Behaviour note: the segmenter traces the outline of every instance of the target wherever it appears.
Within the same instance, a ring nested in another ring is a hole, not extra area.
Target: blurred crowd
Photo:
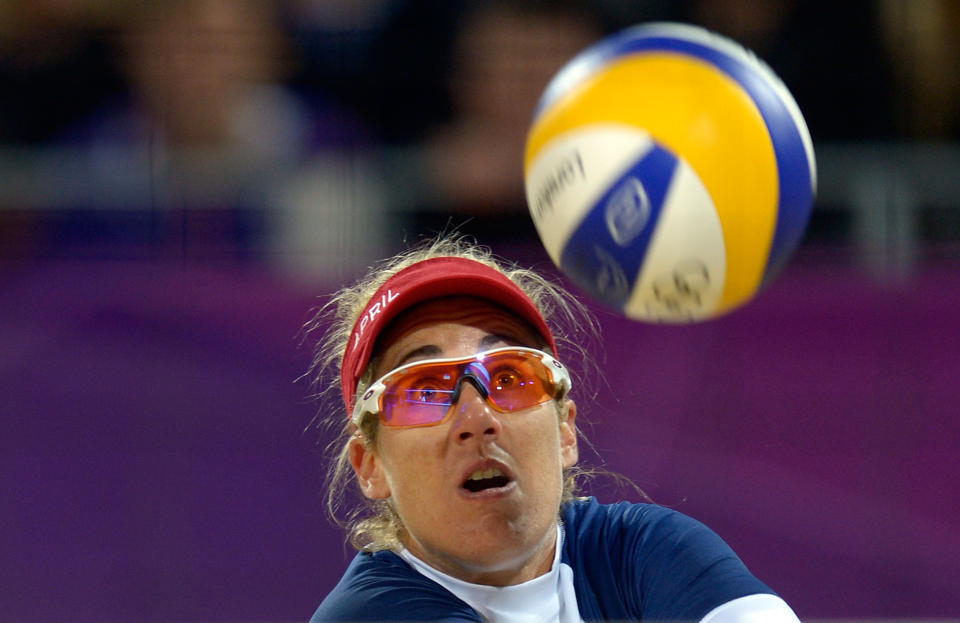
[[[267,262],[307,278],[341,278],[420,234],[456,226],[487,239],[525,239],[533,235],[523,196],[522,146],[536,100],[552,74],[577,52],[608,33],[642,21],[673,20],[697,24],[729,36],[755,51],[785,80],[803,110],[816,143],[887,141],[954,141],[960,138],[960,83],[951,75],[960,60],[960,5],[950,0],[852,0],[841,2],[786,0],[581,0],[5,0],[0,3],[0,239],[0,261],[55,256],[164,256]]]

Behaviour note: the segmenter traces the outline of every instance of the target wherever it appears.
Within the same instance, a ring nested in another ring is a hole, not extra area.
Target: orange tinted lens
[[[532,354],[504,352],[492,355],[484,361],[484,368],[489,372],[489,383],[487,387],[490,400],[497,409],[504,412],[528,408],[552,399],[555,392],[548,370],[539,358]]]
[[[427,363],[404,370],[384,380],[386,389],[381,398],[381,421],[388,426],[419,426],[441,422],[445,417],[450,407],[457,383],[466,364],[456,363]]]

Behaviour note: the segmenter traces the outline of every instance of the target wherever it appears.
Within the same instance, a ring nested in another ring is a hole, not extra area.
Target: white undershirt
[[[441,585],[474,609],[489,623],[582,623],[579,613],[573,583],[573,571],[568,565],[559,562],[563,539],[563,529],[558,529],[554,558],[550,571],[546,574],[517,585],[499,587],[469,583],[450,576],[433,568],[406,549],[400,550],[400,556],[418,572]]]

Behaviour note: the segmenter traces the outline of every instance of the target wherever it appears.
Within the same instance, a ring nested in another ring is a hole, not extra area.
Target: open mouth
[[[484,491],[489,489],[506,487],[512,480],[497,468],[475,470],[464,482],[461,487],[473,493]]]

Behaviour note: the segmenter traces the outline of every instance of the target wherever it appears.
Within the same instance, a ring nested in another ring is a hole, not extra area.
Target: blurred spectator
[[[65,129],[102,104],[104,100],[122,89],[121,79],[109,56],[109,42],[119,10],[119,2],[112,0],[100,2],[89,0],[6,0],[0,4],[0,143],[25,145],[49,140],[60,135]]]
[[[956,69],[960,62],[960,4],[953,0],[915,0],[909,3],[898,0],[881,0],[879,4],[885,39],[891,49],[901,96],[897,101],[903,132],[909,137],[926,139],[947,138],[960,139],[960,82],[956,77]]]
[[[410,228],[416,231],[438,230],[477,216],[462,229],[490,241],[530,237],[534,229],[527,213],[523,184],[523,149],[535,106],[547,82],[568,60],[602,36],[602,27],[594,12],[581,3],[518,1],[482,1],[466,3],[453,32],[447,79],[450,90],[452,109],[448,119],[436,125],[419,144],[421,168],[414,177],[421,185],[421,195],[410,216]],[[512,227],[504,227],[502,219],[489,217],[515,217]]]
[[[285,0],[283,7],[284,23],[299,53],[298,64],[287,82],[312,102],[334,102],[358,114],[378,138],[391,137],[410,131],[414,117],[428,118],[432,116],[427,101],[437,101],[434,88],[422,89],[420,98],[411,97],[420,83],[439,65],[433,48],[426,63],[410,60],[442,32],[456,0],[440,3],[432,2],[427,20],[409,26],[416,31],[412,37],[404,27],[404,17],[410,10],[411,0]],[[405,97],[384,96],[400,81],[404,84]]]
[[[80,128],[74,137],[95,144],[149,144],[153,147],[200,147],[242,150],[249,154],[277,157],[299,153],[311,140],[310,115],[303,105],[281,85],[291,57],[282,32],[276,22],[273,3],[248,0],[172,0],[141,3],[132,7],[122,31],[122,66],[129,87],[127,96],[100,110],[85,127]]]
[[[73,165],[40,174],[50,177],[49,184],[62,188],[60,210],[46,217],[51,245],[56,251],[110,256],[161,252],[184,256],[240,257],[255,248],[265,226],[262,189],[267,178],[281,163],[297,161],[306,149],[312,136],[310,113],[282,85],[283,72],[290,55],[285,51],[283,34],[275,23],[272,3],[249,0],[168,0],[123,4],[113,39],[115,62],[121,72],[125,89],[55,138],[61,159]]]
[[[561,4],[540,5],[503,2],[482,2],[470,9],[461,24],[453,51],[453,67],[450,78],[453,92],[454,118],[427,138],[425,146],[441,201],[467,213],[492,214],[515,211],[524,205],[522,172],[524,145],[536,103],[549,80],[569,59],[598,39],[602,33],[592,14]]]
[[[25,76],[23,84],[43,84],[43,97],[3,91],[3,128],[14,128],[28,141],[45,140],[26,152],[4,153],[3,179],[12,183],[0,225],[15,225],[15,234],[0,239],[0,253],[113,257],[169,256],[209,259],[257,259],[326,277],[367,259],[362,250],[379,243],[378,230],[383,225],[368,218],[379,209],[378,194],[353,151],[369,144],[369,133],[356,114],[333,103],[321,82],[289,84],[302,57],[287,31],[280,0],[153,0],[134,3],[118,0],[94,10],[95,3],[42,0],[0,5],[0,16],[12,18],[0,25],[0,46],[20,52],[25,60],[5,57],[0,69],[12,68]],[[96,97],[71,87],[90,73],[65,78],[87,38],[105,46],[98,60],[116,69],[115,89],[94,89]],[[54,109],[63,111],[43,133],[27,132],[24,122]],[[34,117],[28,116],[31,97],[43,103]],[[350,189],[363,187],[363,198]]]
[[[352,114],[317,97],[308,100],[286,84],[297,61],[296,51],[282,26],[277,2],[254,0],[171,0],[131,5],[118,42],[128,91],[96,112],[63,139],[86,152],[91,176],[104,190],[96,199],[108,204],[112,199],[127,212],[116,212],[106,225],[97,210],[72,220],[86,220],[79,229],[113,228],[113,238],[129,237],[134,245],[145,242],[164,246],[181,255],[214,257],[259,257],[283,252],[287,215],[273,210],[279,189],[319,150],[340,149],[364,140],[365,130]]]

